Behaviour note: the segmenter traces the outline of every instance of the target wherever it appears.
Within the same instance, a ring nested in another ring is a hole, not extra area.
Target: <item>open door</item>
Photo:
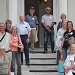
[[[25,0],[25,15],[28,15],[29,13],[30,7],[33,7],[31,6],[35,7],[35,14],[37,17],[38,18],[39,18],[39,5],[38,0]],[[35,45],[35,47],[39,47],[39,39],[38,41]],[[40,19],[38,19],[38,20],[39,20]]]

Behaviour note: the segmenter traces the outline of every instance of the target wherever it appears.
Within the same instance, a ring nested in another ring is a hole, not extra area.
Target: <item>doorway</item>
[[[29,14],[29,10],[31,6],[34,6],[35,8],[35,15],[37,16],[39,23],[39,28],[38,37],[38,41],[35,46],[36,47],[43,47],[44,45],[44,38],[43,29],[41,25],[41,19],[42,17],[45,13],[45,9],[47,6],[51,7],[52,11],[51,13],[53,14],[53,0],[48,0],[48,2],[46,3],[43,2],[39,4],[38,1],[39,0],[25,0],[25,15]],[[50,47],[50,42],[48,42],[48,46]],[[49,38],[49,40],[50,40],[50,39]]]

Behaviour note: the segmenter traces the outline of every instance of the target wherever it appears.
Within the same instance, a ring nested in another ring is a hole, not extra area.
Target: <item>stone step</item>
[[[32,65],[28,67],[30,71],[31,70],[35,70],[34,71],[40,70],[38,71],[43,70],[41,71],[45,70],[43,71],[49,70],[53,70],[51,71],[56,70],[57,72],[57,65],[52,65],[48,66],[50,65],[46,66],[42,65],[44,66],[39,65],[41,66],[36,65],[38,66],[35,65],[35,66]]]
[[[43,59],[45,60],[37,59],[31,59],[30,62],[30,64],[56,64],[56,59],[49,59],[47,60]]]
[[[57,57],[57,53],[53,53],[41,54],[43,53],[39,54],[38,53],[34,54],[30,53],[30,58],[37,58],[35,59],[40,58],[56,58]]]
[[[63,73],[53,72],[28,72],[22,71],[22,75],[65,75]]]

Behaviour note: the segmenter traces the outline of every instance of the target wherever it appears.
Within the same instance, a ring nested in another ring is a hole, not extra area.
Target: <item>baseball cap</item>
[[[34,7],[30,7],[30,9],[34,9],[35,11],[35,8]]]

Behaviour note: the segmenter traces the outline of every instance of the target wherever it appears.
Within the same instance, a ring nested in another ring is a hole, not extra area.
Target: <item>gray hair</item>
[[[66,20],[66,16],[63,12],[61,15],[61,20],[63,16],[64,16]]]

